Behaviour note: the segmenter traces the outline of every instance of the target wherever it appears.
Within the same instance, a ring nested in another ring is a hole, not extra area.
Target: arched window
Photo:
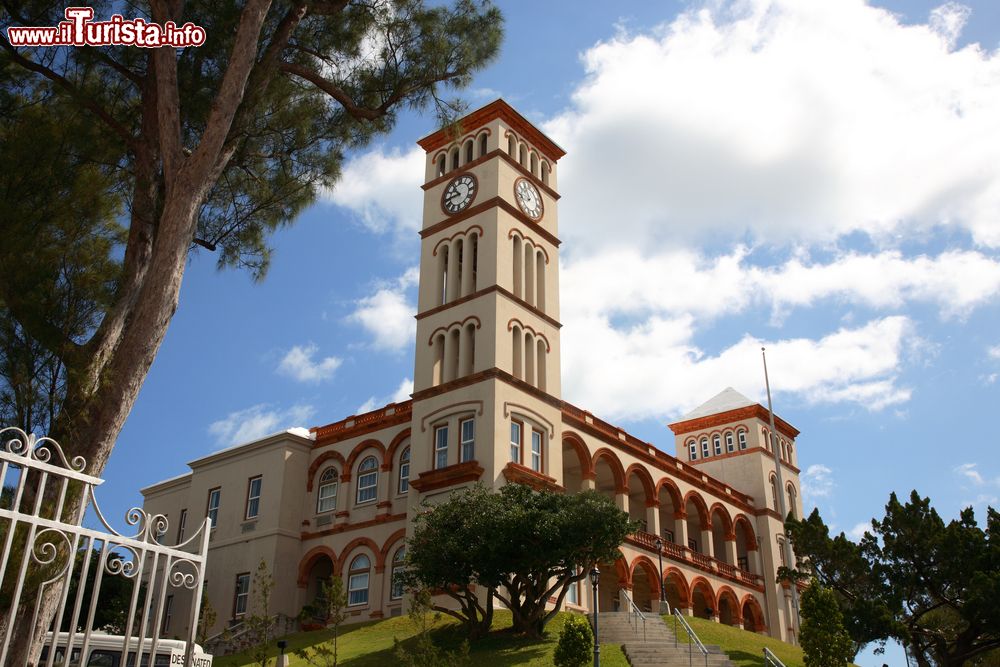
[[[390,598],[394,600],[402,599],[404,592],[404,587],[400,577],[403,571],[403,567],[405,559],[406,550],[405,546],[398,548],[392,560],[391,575]]]
[[[487,151],[487,144],[488,138],[486,133],[482,133],[479,138],[479,157],[486,155]]]
[[[518,163],[522,166],[526,166],[526,148],[525,144],[521,143],[518,148]]]
[[[515,156],[516,148],[515,150],[516,142],[514,138],[511,134],[508,138],[508,144],[507,151],[509,155],[513,158]]]
[[[460,155],[458,147],[454,147],[451,152],[451,170],[456,170],[459,166],[459,155]]]
[[[336,469],[331,467],[324,470],[320,477],[317,496],[317,513],[329,512],[335,510],[338,485],[338,474]]]
[[[738,431],[738,435],[739,449],[743,450],[747,449],[747,443],[746,432],[747,431],[743,430]]]
[[[730,431],[725,434],[726,444],[726,449],[727,453],[733,453],[735,450],[733,433]]]
[[[368,456],[362,461],[358,468],[358,476],[356,502],[359,504],[372,501],[376,499],[377,491],[378,465],[376,458],[373,456]]]
[[[776,483],[776,478],[772,475],[770,478],[770,486],[772,498],[772,504],[775,510],[779,510],[779,506]]]
[[[446,157],[442,154],[437,161],[437,168],[436,173],[439,177],[444,175],[446,171]]]
[[[721,438],[717,433],[713,438],[713,447],[714,455],[718,456],[722,454],[722,443]]]
[[[401,453],[400,458],[398,484],[398,493],[403,494],[408,492],[409,484],[410,454],[410,448],[406,447]]]
[[[541,179],[544,184],[548,186],[549,180],[549,170],[547,162],[543,160],[541,164]]]
[[[697,444],[694,440],[688,442],[689,452],[689,460],[697,460],[698,456]]]
[[[702,458],[708,458],[710,455],[709,441],[708,438],[701,438],[701,452]]]
[[[348,606],[364,605],[368,603],[368,598],[369,582],[371,565],[368,556],[362,554],[355,557],[351,562],[348,575]]]
[[[465,144],[465,162],[468,163],[474,160],[474,143],[472,139],[468,139]]]
[[[536,176],[538,175],[538,162],[537,157],[533,151],[530,155],[530,164],[529,168],[531,173]]]
[[[790,482],[787,486],[787,495],[788,501],[787,512],[791,514],[793,518],[797,518],[796,503],[796,492],[794,487]]]

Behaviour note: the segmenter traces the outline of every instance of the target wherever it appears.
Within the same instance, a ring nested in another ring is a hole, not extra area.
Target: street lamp
[[[600,667],[600,649],[598,633],[598,609],[599,605],[598,588],[600,572],[596,564],[590,571],[589,575],[593,590],[594,618],[594,667]]]
[[[662,604],[666,601],[663,575],[662,554],[663,540],[659,537],[657,537],[655,543],[657,551],[659,568],[659,584],[661,608],[662,613]]]

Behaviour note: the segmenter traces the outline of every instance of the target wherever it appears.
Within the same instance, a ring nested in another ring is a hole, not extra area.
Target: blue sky
[[[503,53],[463,95],[473,108],[502,96],[568,151],[560,164],[561,289],[564,398],[673,453],[673,438],[665,425],[729,385],[763,401],[759,347],[767,345],[776,412],[803,431],[798,442],[805,504],[819,507],[828,523],[850,534],[881,511],[890,491],[920,490],[947,517],[968,506],[1000,505],[1000,459],[994,418],[1000,392],[1000,5],[990,0],[965,3],[756,0],[745,2],[604,2],[554,3],[500,2],[507,21]],[[263,284],[237,271],[218,272],[211,253],[193,255],[169,332],[110,460],[99,496],[106,515],[117,516],[141,501],[138,488],[187,470],[186,462],[226,446],[287,427],[324,424],[407,395],[412,367],[422,157],[414,141],[434,129],[431,115],[406,114],[391,135],[350,158],[341,184],[274,237],[274,262]]]

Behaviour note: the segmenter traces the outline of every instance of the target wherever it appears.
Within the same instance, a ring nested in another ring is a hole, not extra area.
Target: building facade
[[[794,641],[796,632],[789,590],[776,579],[782,533],[776,493],[784,493],[791,511],[801,516],[796,447],[797,429],[776,418],[776,438],[785,489],[778,490],[766,409],[729,388],[673,425],[675,456],[561,399],[559,295],[558,165],[565,152],[501,99],[465,117],[457,127],[436,132],[418,142],[426,154],[413,398],[311,429],[286,431],[192,461],[190,473],[143,489],[145,511],[167,515],[173,532],[164,541],[183,540],[187,519],[214,518],[205,590],[218,616],[215,632],[247,613],[253,571],[263,559],[276,579],[270,611],[295,616],[319,594],[319,582],[332,575],[343,577],[352,620],[360,621],[402,614],[404,597],[392,579],[404,556],[407,533],[420,506],[477,481],[496,488],[510,482],[570,493],[596,488],[644,526],[621,546],[622,558],[603,565],[597,606],[602,610],[616,609],[625,590],[641,608],[653,609],[663,592],[672,609]],[[590,610],[595,605],[589,586],[581,586],[566,598],[569,609]],[[162,629],[165,635],[181,634],[186,618]],[[662,578],[655,542],[662,539]]]

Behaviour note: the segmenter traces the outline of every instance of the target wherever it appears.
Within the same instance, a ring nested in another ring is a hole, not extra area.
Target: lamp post
[[[659,570],[659,580],[660,602],[661,603],[660,612],[663,613],[662,605],[666,600],[665,595],[663,575],[662,554],[663,540],[658,536],[655,541],[655,545],[657,550]]]
[[[594,667],[600,667],[600,649],[598,631],[598,609],[599,605],[598,588],[600,572],[596,564],[590,571],[589,575],[593,590],[594,618]]]

